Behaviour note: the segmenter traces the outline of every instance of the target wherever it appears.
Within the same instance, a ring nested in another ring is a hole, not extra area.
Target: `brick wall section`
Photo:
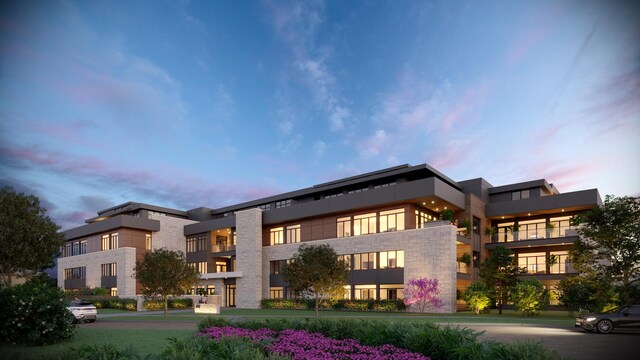
[[[456,228],[451,225],[443,225],[443,223],[434,223],[434,225],[423,229],[409,230],[374,234],[354,237],[329,239],[314,241],[308,244],[330,244],[338,254],[347,254],[393,250],[405,250],[405,258],[404,279],[405,283],[412,278],[425,277],[438,279],[444,304],[442,308],[434,311],[442,313],[454,313],[456,309]],[[270,246],[262,248],[262,298],[269,298],[269,262],[273,260],[282,260],[292,258],[300,244],[286,244],[275,246]],[[245,276],[245,268],[238,267],[242,271]],[[238,301],[241,297],[240,292],[238,292]]]
[[[184,226],[190,224],[197,223],[197,221],[182,219],[154,213],[150,213],[148,218],[160,221],[160,231],[152,233],[152,249],[158,249],[164,247],[170,250],[186,252],[186,238],[184,235]]]
[[[136,249],[132,248],[120,248],[111,250],[96,252],[58,259],[58,286],[64,289],[64,269],[86,266],[86,286],[92,288],[101,286],[101,265],[109,263],[117,263],[117,286],[119,296],[132,296],[136,294],[136,281],[132,276],[136,258]]]
[[[258,209],[250,209],[241,211],[236,214],[237,243],[236,248],[236,263],[238,271],[242,272],[242,277],[237,278],[236,283],[236,307],[241,308],[256,309],[260,308],[260,301],[263,297],[262,280],[264,277],[268,278],[269,271],[263,272],[262,255],[262,210]]]

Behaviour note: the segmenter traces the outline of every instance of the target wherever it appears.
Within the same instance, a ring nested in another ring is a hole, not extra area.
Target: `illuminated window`
[[[398,251],[386,251],[380,252],[380,269],[391,268],[404,268],[404,251],[400,250]]]
[[[371,213],[369,214],[365,214],[354,216],[353,223],[354,221],[354,235],[356,236],[376,233],[376,213]]]
[[[555,257],[555,263],[550,265],[550,274],[558,274],[571,273],[575,272],[571,266],[571,264],[568,253],[567,251],[559,251],[557,252],[552,252],[549,254]]]
[[[400,230],[404,230],[404,219],[405,215],[404,213],[404,209],[396,209],[392,210],[380,212],[380,232],[395,231]]]
[[[287,226],[286,239],[287,243],[299,243],[300,241],[300,225],[293,225],[291,226]]]
[[[380,284],[380,300],[396,300],[403,299],[403,286],[398,284],[386,285]]]
[[[225,261],[216,261],[216,272],[227,272],[227,262]]]
[[[187,264],[194,269],[195,269],[198,274],[204,274],[208,272],[207,269],[207,262],[191,262]]]
[[[145,249],[147,250],[151,250],[152,248],[152,235],[150,234],[145,234]]]
[[[64,270],[64,278],[65,280],[74,279],[85,279],[86,277],[86,267],[76,267],[74,268],[68,268]]]
[[[421,211],[415,210],[416,224],[416,228],[418,229],[423,228],[426,223],[431,221],[435,221],[436,219],[435,217],[428,213]]]
[[[351,218],[349,217],[345,217],[341,218],[337,218],[337,236],[338,238],[343,237],[347,237],[351,236]]]
[[[283,287],[270,287],[270,298],[275,299],[282,299],[283,297],[283,291],[284,293]]]
[[[271,245],[275,245],[284,244],[284,231],[283,227],[277,227],[279,228],[274,228],[270,230],[270,243]]]
[[[376,254],[376,252],[370,253],[354,254],[354,270],[369,270],[376,269]]]
[[[355,299],[358,300],[370,300],[368,299],[375,300],[376,298],[376,286],[374,285],[356,285],[355,288]]]
[[[114,287],[110,288],[110,296],[118,296],[118,292],[117,287]]]
[[[351,270],[351,255],[338,255],[338,260],[342,260],[344,261],[346,265],[348,270]]]
[[[102,277],[110,277],[117,276],[117,263],[110,263],[106,264],[102,264],[101,267],[101,271]]]
[[[106,250],[114,249],[118,248],[118,233],[113,233],[111,234],[106,234],[101,236],[101,250],[105,251]]]
[[[522,253],[518,254],[518,266],[526,269],[527,274],[546,274],[546,257],[544,252],[539,253]]]
[[[101,249],[102,251],[107,250],[109,250],[109,235],[107,234],[101,236]]]

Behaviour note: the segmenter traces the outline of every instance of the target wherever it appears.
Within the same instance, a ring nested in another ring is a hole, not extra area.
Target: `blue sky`
[[[455,180],[483,177],[495,186],[545,177],[563,192],[598,188],[601,194],[639,195],[640,187],[640,6],[624,1],[160,1],[54,1],[3,1],[0,13],[0,184],[40,196],[49,213],[63,228],[77,226],[103,208],[131,200],[182,209],[206,206],[215,208],[394,165],[429,163]]]

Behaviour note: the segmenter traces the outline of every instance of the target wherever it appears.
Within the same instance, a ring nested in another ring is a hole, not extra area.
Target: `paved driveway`
[[[640,330],[634,329],[615,330],[611,333],[606,335],[585,331],[579,328],[516,324],[452,324],[486,332],[478,339],[485,340],[493,340],[508,343],[528,340],[541,341],[545,347],[557,351],[563,358],[604,360],[605,359],[640,359]]]

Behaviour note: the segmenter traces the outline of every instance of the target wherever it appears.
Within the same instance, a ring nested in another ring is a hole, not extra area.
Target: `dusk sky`
[[[100,210],[129,200],[185,210],[202,206],[216,208],[395,165],[428,163],[456,181],[482,177],[495,186],[544,178],[563,192],[598,188],[601,195],[640,195],[640,6],[630,1],[218,1],[12,1],[0,4],[0,183],[40,197],[50,216],[64,229],[81,225]]]

